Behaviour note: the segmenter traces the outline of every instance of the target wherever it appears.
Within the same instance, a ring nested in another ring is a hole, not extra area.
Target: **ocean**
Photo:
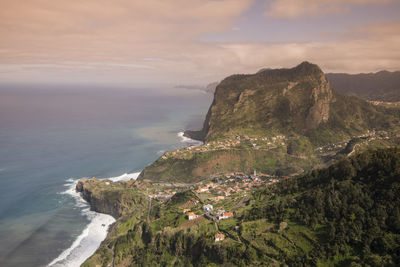
[[[0,266],[77,266],[94,252],[106,235],[107,226],[115,221],[111,216],[90,211],[89,205],[73,190],[77,179],[87,177],[110,178],[114,180],[125,180],[137,177],[139,171],[155,160],[166,151],[183,147],[192,144],[193,140],[182,137],[182,130],[200,128],[213,96],[200,91],[170,88],[126,88],[79,86],[39,85],[0,85]]]

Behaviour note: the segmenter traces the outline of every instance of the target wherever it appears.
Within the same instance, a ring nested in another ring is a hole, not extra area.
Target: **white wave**
[[[75,189],[78,179],[69,178],[65,185],[67,189],[60,193],[69,195],[76,201],[76,206],[82,209],[82,214],[88,218],[90,222],[80,235],[75,240],[72,245],[61,253],[58,257],[48,264],[48,266],[61,266],[72,267],[79,266],[97,250],[102,241],[106,238],[109,226],[116,220],[110,215],[90,211],[90,206]],[[117,176],[112,178],[118,178]]]
[[[72,267],[79,266],[97,250],[102,241],[106,238],[109,226],[116,220],[110,215],[95,212],[90,210],[90,206],[75,189],[77,183],[79,179],[69,178],[64,185],[68,188],[59,194],[66,194],[72,197],[76,201],[76,206],[82,209],[82,214],[88,218],[90,222],[80,235],[76,238],[72,245],[61,253],[58,257],[48,264],[48,266],[61,266]],[[132,179],[136,180],[140,173],[139,171],[134,173],[126,173],[116,177],[100,178],[101,179],[107,179],[114,182],[119,181],[126,181]]]
[[[104,214],[98,213],[92,211],[86,210],[88,217],[93,218],[89,224],[77,238],[69,248],[64,251],[55,259],[47,266],[61,266],[72,267],[79,266],[96,251],[102,241],[106,238],[109,226],[116,221],[112,216]]]
[[[184,137],[184,132],[180,132],[176,135],[181,138],[181,142],[188,144],[188,145],[197,146],[203,145],[203,142],[189,138],[185,136]]]
[[[138,177],[140,173],[141,172],[137,172],[133,173],[126,173],[119,176],[114,177],[104,178],[110,180],[114,182],[119,181],[129,181],[131,179],[136,180]]]

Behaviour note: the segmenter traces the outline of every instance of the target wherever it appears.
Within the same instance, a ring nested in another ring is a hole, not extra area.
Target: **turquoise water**
[[[185,146],[176,133],[189,128],[199,128],[213,97],[200,91],[179,89],[131,89],[48,86],[12,86],[1,85],[0,91],[0,266],[45,266],[73,244],[94,218],[87,215],[87,206],[80,205],[72,195],[64,193],[77,178],[94,176],[104,178],[137,172],[153,161],[165,151]]]

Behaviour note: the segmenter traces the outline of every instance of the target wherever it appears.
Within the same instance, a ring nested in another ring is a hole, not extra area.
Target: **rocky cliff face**
[[[133,188],[132,189],[126,188],[126,183],[113,183],[109,181],[101,181],[95,178],[90,179],[83,179],[79,180],[76,186],[76,191],[81,193],[83,198],[90,204],[91,210],[102,213],[108,214],[112,216],[116,219],[124,215],[128,212],[132,211],[132,207],[136,205],[138,207],[147,203],[145,196],[143,194],[139,193]]]
[[[310,169],[317,164],[329,163],[329,157],[319,152],[322,148],[345,142],[372,130],[394,131],[400,124],[399,111],[392,110],[375,106],[359,98],[343,95],[331,89],[325,75],[317,65],[305,62],[291,69],[265,69],[250,75],[234,75],[226,78],[217,86],[212,103],[206,117],[201,131],[186,131],[185,135],[194,139],[205,141],[205,145],[200,149],[193,149],[184,157],[164,156],[143,170],[138,179],[158,181],[180,181],[189,182],[197,181],[216,174],[237,171],[250,172],[255,169],[268,173],[283,174],[291,174]],[[241,139],[240,145],[226,147],[220,144],[236,142]],[[221,148],[209,149],[214,146]]]
[[[227,78],[220,83],[216,89],[213,102],[206,117],[202,131],[187,131],[185,135],[198,139],[209,141],[231,133],[241,134],[247,130],[263,132],[267,129],[284,130],[282,131],[292,130],[297,133],[304,134],[315,129],[322,123],[328,121],[330,112],[330,104],[333,99],[333,94],[325,75],[318,66],[307,62],[303,62],[295,68],[289,69],[263,70],[255,74],[247,75],[234,75]]]
[[[91,210],[102,213],[108,214],[116,218],[120,217],[122,214],[121,207],[115,202],[111,201],[100,194],[96,194],[93,190],[93,186],[90,184],[95,182],[94,181],[83,179],[77,182],[76,191],[81,193],[83,198],[90,204]]]

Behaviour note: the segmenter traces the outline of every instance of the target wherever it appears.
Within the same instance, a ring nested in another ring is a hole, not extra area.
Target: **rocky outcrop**
[[[90,204],[91,210],[102,213],[108,214],[112,216],[117,219],[122,215],[122,210],[118,202],[112,201],[104,196],[105,195],[101,193],[97,193],[94,189],[94,185],[97,181],[91,179],[87,180],[88,179],[79,180],[76,186],[76,191],[81,193],[82,197]]]
[[[193,150],[190,158],[163,157],[144,169],[138,179],[157,181],[183,181],[188,183],[206,178],[215,174],[233,171],[250,172],[255,169],[269,173],[287,174],[300,169],[306,170],[325,159],[316,152],[316,148],[345,141],[373,129],[389,130],[400,125],[398,111],[377,107],[359,98],[342,95],[332,89],[325,75],[317,65],[304,62],[292,69],[264,69],[254,74],[230,76],[219,83],[215,91],[213,101],[206,116],[203,127],[200,131],[186,131],[185,136],[205,142],[205,146],[220,142],[250,139],[256,140],[265,139],[272,140],[278,136],[285,136],[286,140],[273,148],[258,149],[255,143],[232,148],[210,151],[204,148],[204,152]]]
[[[333,93],[323,72],[318,66],[307,62],[303,62],[295,68],[289,69],[266,69],[250,75],[234,75],[225,79],[217,86],[214,96],[214,100],[207,114],[202,130],[198,131],[186,131],[185,135],[191,138],[206,141],[214,140],[232,132],[240,134],[245,128],[254,131],[263,131],[267,128],[286,132],[289,128],[297,133],[303,134],[318,127],[321,123],[329,121],[330,105]]]
[[[117,219],[122,216],[131,211],[134,206],[146,205],[146,198],[144,195],[133,188],[130,190],[126,190],[126,184],[117,182],[115,183],[105,180],[99,180],[95,178],[83,179],[79,180],[76,186],[76,191],[81,193],[82,197],[90,204],[91,210],[102,213],[108,214]]]

